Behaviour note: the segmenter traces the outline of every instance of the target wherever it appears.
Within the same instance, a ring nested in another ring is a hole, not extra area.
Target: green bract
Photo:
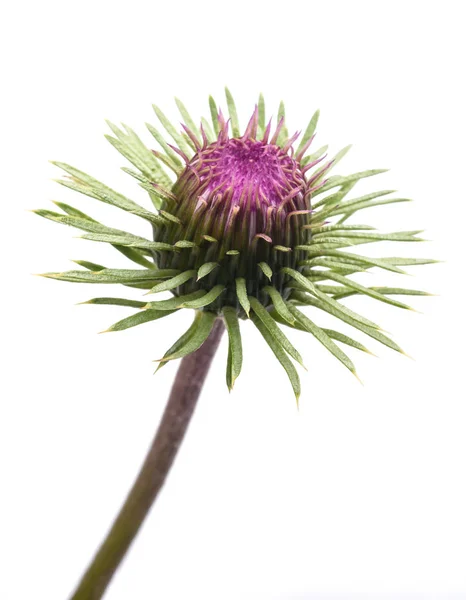
[[[310,306],[330,314],[396,351],[402,350],[380,330],[378,325],[345,306],[340,300],[358,293],[401,308],[410,308],[391,296],[428,294],[420,291],[389,287],[366,287],[352,280],[350,275],[376,268],[403,274],[399,266],[432,263],[429,259],[371,258],[358,255],[353,247],[379,241],[417,242],[419,231],[378,233],[370,225],[348,224],[349,217],[374,206],[408,201],[385,190],[349,199],[348,195],[359,180],[376,175],[384,170],[369,170],[346,176],[328,175],[348,150],[349,146],[325,162],[327,146],[307,155],[319,119],[316,111],[298,143],[299,134],[290,136],[286,128],[284,105],[280,104],[276,127],[266,123],[264,99],[262,95],[246,128],[242,134],[233,100],[227,89],[228,122],[210,97],[211,124],[203,118],[199,128],[180,101],[176,102],[186,126],[179,132],[155,105],[157,118],[172,140],[173,146],[153,125],[146,125],[158,144],[158,150],[149,149],[131,129],[108,124],[114,135],[106,138],[135,168],[124,168],[148,194],[153,206],[149,210],[68,164],[54,163],[67,174],[60,184],[140,217],[148,223],[148,238],[103,225],[70,205],[57,203],[61,213],[38,209],[38,215],[84,230],[83,239],[110,244],[138,266],[133,269],[114,269],[83,261],[78,263],[85,269],[44,275],[51,278],[75,282],[121,284],[153,293],[171,292],[171,299],[138,301],[110,297],[89,299],[89,304],[110,304],[138,308],[137,312],[113,325],[108,331],[122,330],[169,315],[183,308],[195,309],[193,324],[162,358],[159,366],[197,350],[209,336],[216,317],[224,318],[229,337],[227,383],[230,390],[242,367],[242,349],[239,319],[251,319],[287,373],[297,398],[300,392],[299,379],[292,360],[302,363],[302,358],[284,334],[279,324],[309,332],[349,370],[355,374],[355,367],[338,343],[368,352],[364,346],[341,332],[317,326],[298,306]]]

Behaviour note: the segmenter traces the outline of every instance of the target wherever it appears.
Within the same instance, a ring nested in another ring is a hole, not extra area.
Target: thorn
[[[414,357],[413,357],[402,350],[400,348],[400,353],[407,357],[408,358],[414,361],[415,361]]]
[[[106,329],[108,330],[104,330],[97,333],[100,334],[111,332],[114,331],[110,328]]]
[[[360,378],[355,370],[353,371],[351,371],[356,378],[362,386],[363,385],[364,385],[362,380]]]
[[[296,404],[297,410],[299,413],[299,400],[300,396],[297,394],[295,395],[296,399]]]
[[[156,359],[151,362],[156,362],[160,363],[160,367],[161,366],[165,363],[171,360],[173,355],[168,355],[170,356],[163,357],[160,359]]]
[[[87,304],[91,304],[91,301],[89,300],[87,301],[86,301],[75,303],[75,306]]]
[[[377,330],[384,333],[385,334],[389,335],[390,336],[392,335],[391,332],[380,327],[378,327]]]
[[[372,356],[376,358],[379,358],[379,356],[374,353],[366,348],[364,348],[364,352],[365,352]]]

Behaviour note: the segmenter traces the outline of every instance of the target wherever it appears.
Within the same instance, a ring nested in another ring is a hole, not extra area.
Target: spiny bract
[[[155,293],[169,291],[174,295],[171,299],[148,302],[111,298],[94,298],[87,303],[125,306],[143,309],[113,325],[108,331],[121,330],[169,315],[182,308],[196,309],[193,324],[166,353],[160,363],[183,357],[199,348],[207,338],[218,315],[224,319],[229,335],[227,385],[231,389],[242,368],[242,350],[239,319],[251,318],[288,375],[297,398],[300,391],[299,377],[289,357],[302,364],[301,357],[277,323],[311,333],[354,374],[355,366],[335,341],[366,352],[365,346],[340,332],[319,327],[298,309],[299,305],[311,306],[328,313],[396,351],[402,350],[380,330],[378,325],[349,309],[339,300],[354,294],[363,294],[401,308],[410,308],[390,296],[395,295],[428,295],[420,291],[388,287],[365,287],[348,276],[375,267],[402,274],[400,266],[431,263],[430,259],[370,258],[346,251],[346,247],[378,241],[420,241],[417,230],[384,234],[374,232],[372,226],[347,224],[346,220],[357,212],[378,205],[403,202],[404,198],[387,197],[393,191],[380,191],[348,200],[344,199],[359,180],[385,171],[371,170],[344,176],[328,176],[329,171],[345,156],[349,146],[324,163],[327,146],[306,155],[313,139],[319,113],[313,115],[295,150],[300,134],[288,135],[283,104],[279,107],[276,127],[265,121],[265,106],[262,94],[243,135],[239,126],[236,108],[229,90],[225,90],[230,119],[226,120],[210,97],[211,124],[204,118],[198,128],[180,100],[176,101],[185,124],[179,133],[158,107],[154,106],[155,114],[176,145],[170,145],[156,128],[147,124],[160,149],[149,150],[133,130],[108,123],[115,137],[105,137],[138,171],[123,167],[148,193],[155,210],[149,210],[68,164],[54,163],[68,174],[59,184],[143,218],[152,226],[153,241],[117,229],[109,228],[69,205],[56,203],[63,213],[38,209],[37,215],[84,230],[84,239],[108,243],[142,268],[134,269],[113,269],[83,261],[77,263],[86,269],[44,275],[65,281],[95,283],[117,283]],[[165,169],[174,172],[174,182]]]

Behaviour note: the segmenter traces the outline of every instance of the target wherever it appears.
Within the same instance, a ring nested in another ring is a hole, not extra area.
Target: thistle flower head
[[[380,241],[419,242],[418,231],[383,233],[373,231],[372,226],[346,223],[357,212],[379,205],[404,202],[385,190],[349,199],[348,195],[359,180],[383,172],[380,168],[339,177],[328,173],[344,157],[349,146],[326,161],[327,146],[306,155],[314,138],[319,112],[315,112],[303,134],[287,132],[283,103],[279,108],[276,124],[265,123],[265,104],[261,95],[245,130],[241,133],[234,101],[227,89],[228,121],[210,97],[211,124],[203,118],[198,128],[180,100],[176,100],[185,124],[179,132],[157,107],[153,107],[160,122],[174,142],[170,144],[152,124],[147,126],[158,145],[158,150],[149,149],[130,128],[109,124],[114,135],[106,138],[138,170],[123,168],[147,191],[154,207],[151,211],[66,163],[55,163],[69,175],[59,182],[74,190],[138,216],[152,225],[152,240],[106,226],[67,204],[57,203],[62,213],[39,209],[38,215],[85,230],[84,239],[108,243],[139,266],[135,269],[114,269],[79,260],[84,270],[45,274],[52,278],[75,282],[121,284],[155,293],[171,292],[172,298],[147,302],[108,297],[89,300],[90,304],[114,304],[136,308],[140,311],[114,324],[109,331],[121,330],[170,315],[183,307],[196,310],[192,326],[163,356],[160,365],[193,352],[207,339],[216,318],[224,318],[230,338],[226,380],[230,390],[242,367],[242,350],[239,319],[251,318],[287,373],[297,398],[300,390],[298,375],[290,358],[302,364],[302,358],[278,325],[284,325],[310,333],[354,374],[354,365],[338,344],[368,351],[361,343],[338,331],[320,327],[297,307],[310,306],[317,317],[322,310],[395,351],[402,351],[374,322],[348,308],[341,300],[357,293],[402,308],[410,308],[392,295],[427,295],[415,290],[387,287],[367,287],[350,277],[373,268],[402,273],[400,266],[435,262],[428,259],[372,258],[346,251],[348,247]]]
[[[270,125],[258,136],[258,111],[256,107],[243,136],[229,137],[229,125],[220,112],[218,118],[218,137],[210,143],[202,126],[200,142],[190,129],[184,128],[195,149],[191,159],[178,149],[173,148],[182,158],[185,165],[173,187],[170,196],[166,195],[161,208],[176,218],[172,222],[155,226],[154,239],[170,243],[174,248],[178,243],[188,247],[186,252],[154,251],[154,261],[161,268],[175,269],[184,272],[192,270],[197,274],[173,290],[177,296],[201,290],[208,292],[218,285],[219,295],[206,309],[219,312],[226,306],[235,308],[239,316],[245,317],[249,310],[249,304],[239,301],[237,292],[238,278],[248,294],[254,296],[267,308],[272,305],[270,296],[264,289],[270,281],[284,299],[290,296],[290,277],[279,272],[282,267],[291,266],[300,270],[299,261],[305,258],[304,252],[292,248],[310,242],[312,232],[304,227],[310,223],[310,200],[313,180],[306,178],[306,167],[301,166],[298,156],[294,159],[292,143],[297,136],[293,136],[281,146],[277,142],[285,120],[281,118],[273,134]]]

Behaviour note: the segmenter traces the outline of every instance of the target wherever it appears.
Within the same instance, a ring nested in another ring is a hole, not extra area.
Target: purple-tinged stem
[[[186,432],[212,361],[224,331],[224,322],[219,318],[215,322],[209,337],[198,350],[182,359],[161,421],[151,446],[137,478],[120,512],[105,539],[71,597],[71,600],[99,600],[103,595],[139,530],[165,481]]]

